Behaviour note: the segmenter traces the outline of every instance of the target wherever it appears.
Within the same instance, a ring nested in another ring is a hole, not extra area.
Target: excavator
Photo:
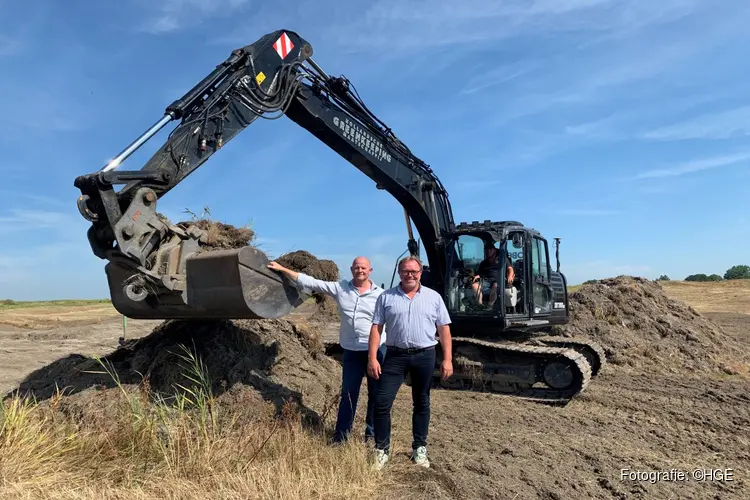
[[[82,192],[76,203],[82,216],[91,223],[87,235],[93,254],[104,261],[112,303],[119,313],[134,319],[245,319],[280,318],[302,304],[308,296],[281,275],[268,269],[269,256],[252,246],[225,250],[201,251],[207,234],[197,226],[176,225],[157,212],[157,201],[258,118],[273,119],[286,116],[344,158],[397,200],[404,209],[408,236],[407,252],[419,257],[421,243],[426,255],[421,283],[441,293],[452,319],[454,376],[440,383],[449,388],[488,391],[541,400],[569,400],[584,390],[606,361],[602,348],[589,340],[549,335],[550,327],[569,322],[567,280],[560,270],[559,241],[556,237],[557,270],[551,267],[548,242],[541,233],[517,221],[489,221],[455,222],[446,190],[430,166],[413,154],[388,126],[371,112],[347,77],[331,77],[312,59],[312,45],[295,31],[282,29],[264,35],[254,43],[235,50],[183,96],[166,107],[164,115],[98,171],[75,178],[74,186]],[[494,302],[478,300],[472,282],[487,250],[498,253],[498,276]],[[173,120],[178,122],[160,147],[139,170],[119,169],[123,162]],[[419,243],[414,237],[412,222],[419,235]],[[439,350],[436,375],[442,358]]]

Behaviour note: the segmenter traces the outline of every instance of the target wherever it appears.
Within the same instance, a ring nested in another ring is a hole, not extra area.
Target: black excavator
[[[557,269],[551,267],[548,242],[539,232],[516,221],[455,223],[447,192],[431,168],[408,149],[385,124],[370,111],[346,77],[331,77],[313,60],[311,44],[292,30],[278,30],[261,37],[255,43],[235,50],[205,78],[166,108],[163,116],[99,171],[77,177],[74,184],[82,192],[77,203],[81,215],[91,223],[87,236],[94,254],[107,262],[105,269],[114,307],[122,314],[135,319],[202,319],[279,318],[289,313],[307,298],[291,282],[267,268],[268,256],[251,246],[231,250],[199,251],[206,234],[196,226],[176,226],[156,211],[157,201],[255,120],[285,116],[315,136],[393,196],[404,208],[408,235],[407,252],[418,257],[420,246],[411,230],[413,222],[427,257],[421,283],[441,293],[452,317],[454,375],[442,385],[550,400],[569,399],[582,391],[605,363],[603,350],[591,341],[548,335],[550,326],[568,323],[569,311],[566,277],[559,270],[559,239],[556,239]],[[497,286],[491,308],[485,295],[478,296],[470,285],[488,249],[499,254]],[[139,170],[117,169],[124,161],[165,126],[176,119],[180,121],[149,161]]]

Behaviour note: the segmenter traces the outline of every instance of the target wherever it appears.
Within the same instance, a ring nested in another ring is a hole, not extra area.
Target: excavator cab
[[[538,232],[515,221],[497,222],[486,221],[482,223],[459,224],[448,248],[448,271],[445,291],[447,307],[456,321],[489,324],[497,325],[491,330],[529,330],[539,327],[561,323],[567,320],[567,295],[564,275],[551,269],[547,240]]]

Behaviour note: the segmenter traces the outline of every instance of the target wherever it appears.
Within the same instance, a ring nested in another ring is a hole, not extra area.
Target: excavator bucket
[[[140,281],[137,271],[114,260],[105,266],[113,305],[122,314],[133,319],[249,319],[280,318],[302,303],[308,296],[301,293],[290,281],[266,267],[269,261],[264,253],[250,246],[237,249],[212,251],[200,253],[186,259],[186,290],[182,293],[164,290],[168,293],[160,293],[156,287]]]

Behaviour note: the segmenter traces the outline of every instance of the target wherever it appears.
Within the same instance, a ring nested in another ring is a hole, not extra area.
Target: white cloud
[[[615,114],[601,119],[567,126],[566,126],[564,130],[566,134],[573,136],[596,136],[607,135],[608,128],[616,119]]]
[[[66,222],[70,221],[70,214],[63,212],[58,212],[38,210],[20,209],[10,209],[6,215],[0,215],[0,232],[5,233],[15,231],[25,231],[49,228],[62,228]]]
[[[516,79],[529,73],[539,65],[528,62],[517,62],[506,65],[501,65],[479,75],[471,77],[459,93],[462,94],[469,94],[489,88],[498,86]]]
[[[657,169],[646,171],[636,175],[633,179],[640,179],[670,177],[679,176],[690,173],[732,165],[750,159],[750,153],[739,153],[737,154],[727,155],[694,160],[669,168]]]
[[[750,106],[744,106],[734,109],[715,113],[707,114],[665,127],[658,128],[642,134],[642,138],[651,140],[672,141],[694,139],[725,139],[750,135]]]
[[[674,73],[684,63],[702,46],[698,42],[677,42],[670,44],[665,44],[652,48],[631,49],[626,52],[605,57],[600,54],[585,59],[577,64],[571,64],[566,61],[555,62],[550,61],[537,72],[539,77],[524,80],[523,86],[509,98],[500,99],[496,108],[497,114],[496,124],[503,125],[513,120],[544,112],[558,106],[574,106],[579,109],[597,103],[604,103],[614,96],[620,98],[623,92],[640,92],[646,82],[653,86],[647,90],[654,91],[654,81],[660,77]],[[581,129],[572,128],[572,132],[580,133]],[[589,125],[597,125],[596,120]]]
[[[239,8],[247,4],[247,0],[164,0],[157,3],[156,14],[149,18],[142,27],[143,30],[154,34],[162,34],[177,31],[189,25],[196,24],[199,20],[217,16],[227,16]]]
[[[718,93],[704,93],[700,95],[672,96],[668,99],[660,101],[656,106],[652,100],[646,101],[639,105],[620,108],[607,114],[603,117],[592,120],[575,122],[564,127],[564,132],[570,138],[565,140],[570,143],[569,139],[581,140],[596,142],[634,138],[645,138],[645,134],[639,134],[636,130],[643,127],[644,123],[661,120],[663,116],[672,113],[683,113],[698,106],[710,103],[721,97]]]
[[[526,4],[526,10],[543,13],[538,16],[527,16],[524,8],[510,9],[506,6],[487,12],[514,12],[519,17],[500,30],[512,30],[513,41],[499,42],[508,48],[493,48],[494,40],[485,47],[475,47],[499,61],[490,70],[472,71],[469,58],[461,67],[461,74],[469,74],[467,83],[460,92],[496,116],[484,127],[503,126],[523,118],[546,113],[550,120],[536,121],[533,126],[538,129],[555,130],[528,159],[532,161],[569,149],[594,142],[617,140],[637,135],[636,130],[669,112],[695,106],[697,101],[705,101],[708,92],[714,100],[718,94],[698,86],[708,83],[715,89],[719,83],[697,70],[696,58],[715,59],[714,50],[729,42],[745,28],[737,19],[747,19],[746,8],[728,14],[728,9],[713,9],[706,1],[683,1],[660,2],[637,1],[623,5],[610,2],[562,2],[558,8],[546,2]],[[704,28],[697,33],[693,27],[700,23]],[[721,82],[720,96],[726,88],[725,82]],[[444,21],[450,30],[455,23]],[[445,47],[446,52],[455,51],[454,47]],[[543,38],[536,37],[543,30]]]
[[[514,36],[558,32],[587,32],[611,35],[624,30],[629,32],[672,20],[693,10],[698,2],[673,1],[661,2],[639,1],[624,8],[617,6],[617,0],[539,0],[532,2],[524,0],[499,1],[489,0],[467,0],[460,2],[449,0],[428,0],[405,2],[398,0],[383,0],[373,3],[360,19],[347,29],[340,29],[334,35],[346,51],[380,50],[385,46],[389,47],[389,54],[419,51],[429,47],[465,45],[494,42]]]
[[[691,14],[695,14],[702,8],[712,8],[712,3],[706,0],[667,0],[659,2],[653,2],[649,0],[632,0],[623,5],[621,1],[615,8],[611,8],[604,11],[604,17],[599,36],[581,44],[581,48],[589,47],[604,42],[617,41],[626,37],[634,35],[651,27],[656,27],[679,20]]]
[[[6,201],[10,198],[17,197],[25,199],[37,204],[52,206],[62,208],[70,208],[75,207],[75,200],[57,198],[49,196],[37,194],[13,191],[8,189],[0,189],[0,194]],[[12,169],[6,170],[4,168],[0,168],[4,175],[9,171],[13,171]],[[22,171],[24,169],[19,168],[18,171]]]

